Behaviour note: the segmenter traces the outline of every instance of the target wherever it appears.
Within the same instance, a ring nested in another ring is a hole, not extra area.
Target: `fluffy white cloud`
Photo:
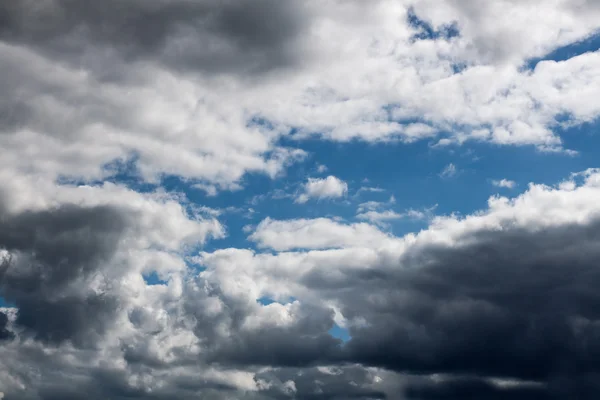
[[[333,199],[342,197],[346,195],[348,191],[348,187],[347,183],[334,176],[330,175],[325,178],[309,178],[303,187],[303,192],[297,196],[296,201],[298,203],[304,203],[311,199]]]
[[[0,144],[6,151],[0,165],[51,177],[74,175],[88,179],[102,177],[112,172],[102,167],[115,160],[133,159],[140,175],[151,181],[166,172],[203,182],[212,194],[217,189],[236,188],[244,173],[255,172],[276,176],[290,163],[303,157],[298,151],[280,148],[276,141],[294,127],[297,137],[310,134],[343,141],[358,138],[369,141],[396,137],[408,141],[435,136],[441,130],[450,134],[444,141],[484,140],[504,144],[533,144],[545,149],[557,149],[562,141],[552,130],[558,116],[568,115],[568,125],[594,120],[600,113],[596,100],[599,94],[600,54],[594,51],[561,62],[541,61],[532,71],[521,68],[525,61],[593,34],[600,26],[600,10],[593,1],[497,1],[485,8],[476,2],[468,5],[453,0],[412,2],[384,0],[369,2],[331,0],[298,2],[276,7],[286,25],[271,27],[281,30],[280,42],[266,40],[244,49],[252,55],[244,60],[255,60],[265,69],[256,80],[247,78],[227,52],[229,33],[223,33],[223,43],[201,30],[172,29],[168,17],[146,43],[132,31],[123,32],[130,40],[129,61],[119,46],[111,50],[107,36],[123,28],[121,18],[102,13],[103,24],[115,29],[99,29],[90,15],[80,18],[89,29],[60,28],[60,7],[70,7],[63,1],[39,8],[51,23],[37,31],[30,31],[28,8],[15,7],[14,34],[1,36],[0,51],[4,76],[0,109],[3,123]],[[416,16],[438,31],[454,21],[461,35],[445,40],[412,40],[420,29],[408,24],[411,4]],[[213,60],[194,53],[193,32],[200,42],[215,40]],[[178,2],[172,5],[174,15],[189,6],[189,18],[210,9]],[[45,39],[54,40],[52,47],[39,44]],[[280,49],[292,48],[296,59]],[[181,54],[197,57],[195,64]],[[213,73],[221,62],[223,74]],[[68,58],[60,49],[71,48]],[[177,53],[182,46],[191,52]],[[269,37],[259,34],[253,40]],[[465,68],[456,74],[457,65]]]
[[[325,218],[288,220],[280,221],[267,218],[260,223],[254,232],[248,238],[257,243],[260,248],[271,248],[278,251],[284,251],[294,249],[318,249],[348,247],[377,247],[389,241],[390,237],[373,226],[362,223],[347,225]]]

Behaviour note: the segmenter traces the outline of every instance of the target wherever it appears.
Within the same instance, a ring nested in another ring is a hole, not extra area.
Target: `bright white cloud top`
[[[19,0],[0,5],[0,352],[0,398],[32,400],[61,399],[365,399],[420,400],[477,398],[596,399],[600,394],[600,268],[600,172],[597,166],[600,146],[600,3],[594,0],[234,0],[105,0]]]
[[[318,178],[308,178],[308,181],[304,184],[303,193],[299,194],[295,201],[298,203],[305,203],[311,199],[333,199],[340,198],[346,195],[348,191],[348,187],[347,183],[332,175],[322,179]]]

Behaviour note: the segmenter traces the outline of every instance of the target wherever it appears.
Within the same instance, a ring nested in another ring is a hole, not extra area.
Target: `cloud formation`
[[[593,383],[598,370],[597,313],[599,298],[594,293],[600,276],[594,267],[600,234],[600,188],[597,170],[575,175],[557,187],[531,185],[527,192],[513,199],[491,197],[488,209],[462,218],[437,216],[426,231],[401,237],[386,236],[367,224],[347,225],[325,219],[297,221],[264,221],[250,237],[275,250],[272,254],[239,249],[220,249],[190,260],[204,268],[190,276],[184,267],[165,274],[165,284],[149,285],[142,280],[139,260],[128,259],[141,215],[105,206],[83,207],[69,206],[37,212],[25,211],[5,215],[2,243],[5,259],[0,290],[20,311],[2,317],[3,333],[14,332],[0,347],[4,363],[0,380],[6,393],[24,398],[81,397],[83,393],[62,385],[55,372],[80,380],[82,390],[106,397],[123,398],[129,393],[148,398],[191,397],[213,393],[215,398],[274,398],[322,396],[387,398],[391,382],[405,398],[452,398],[468,391],[490,396],[563,395],[598,392]],[[334,324],[347,328],[351,337],[347,344],[329,334]],[[25,372],[33,362],[43,373],[43,381]],[[358,374],[361,380],[348,387],[346,374]],[[151,238],[154,232],[145,230],[144,237]]]
[[[346,195],[348,191],[348,184],[335,176],[330,175],[325,178],[308,178],[308,181],[304,185],[303,192],[298,195],[296,202],[301,204],[306,202],[311,199],[334,199],[342,197]]]
[[[518,197],[491,197],[486,209],[464,215],[433,215],[431,208],[395,212],[389,203],[369,201],[337,215],[303,212],[321,200],[346,198],[350,185],[335,175],[291,181],[287,187],[301,187],[288,211],[275,207],[242,237],[218,210],[195,202],[197,188],[216,198],[224,191],[241,191],[261,174],[260,191],[310,155],[302,147],[310,142],[391,144],[428,141],[441,151],[470,142],[532,147],[545,152],[566,152],[561,129],[580,126],[600,117],[600,51],[589,51],[567,58],[545,59],[551,52],[595,35],[600,27],[600,5],[591,0],[465,2],[456,0],[223,0],[110,0],[99,3],[76,0],[20,0],[0,3],[0,181],[0,398],[15,399],[393,399],[534,398],[547,399],[598,398],[600,369],[600,270],[600,170],[575,173],[556,187],[532,183]],[[406,217],[427,219],[427,228],[398,237],[381,229],[388,221]],[[315,172],[337,171],[336,164],[324,159]],[[362,196],[378,196],[387,188],[359,188]],[[452,178],[459,171],[452,161],[439,175]],[[511,190],[517,184],[504,178],[491,184]]]
[[[513,189],[516,185],[516,182],[511,180],[506,179],[503,179],[499,180],[493,180],[492,183],[495,186],[501,188]]]

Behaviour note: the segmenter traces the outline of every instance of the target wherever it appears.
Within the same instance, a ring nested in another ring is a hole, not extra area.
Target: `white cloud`
[[[294,80],[286,81],[287,102],[281,103],[281,96],[272,95],[260,104],[265,106],[260,114],[304,132],[342,141],[359,138],[369,141],[396,138],[408,141],[434,136],[438,130],[449,132],[453,141],[474,140],[516,145],[534,144],[543,149],[557,148],[562,141],[552,130],[555,116],[569,112],[577,124],[600,113],[591,96],[599,92],[597,53],[590,53],[562,62],[543,61],[533,72],[520,69],[526,60],[590,35],[600,27],[596,19],[600,10],[588,3],[578,9],[565,1],[551,5],[542,1],[515,2],[499,1],[484,11],[478,6],[462,6],[453,0],[439,2],[427,1],[419,2],[415,9],[419,18],[441,25],[456,21],[462,35],[449,41],[410,41],[414,29],[397,22],[406,20],[406,2],[378,1],[367,5],[356,2],[345,3],[342,9],[337,2],[319,3],[311,39],[323,42],[315,52],[322,59],[317,70],[306,69]],[[398,122],[413,118],[425,120],[426,124],[405,124]],[[457,74],[453,66],[462,64],[467,68]],[[556,75],[565,83],[554,85]],[[324,37],[341,39],[323,41]],[[572,95],[582,92],[581,98]]]
[[[248,238],[257,243],[259,248],[269,248],[279,251],[285,251],[293,249],[318,249],[348,247],[376,247],[389,241],[389,236],[369,224],[361,223],[347,225],[325,218],[284,220],[280,221],[267,218],[260,223],[254,232]]]
[[[492,183],[494,186],[502,188],[506,188],[511,189],[515,187],[516,187],[516,182],[511,180],[503,179],[499,180],[493,180]]]
[[[363,193],[363,192],[372,193],[382,193],[386,191],[385,189],[377,187],[373,187],[363,186],[359,188],[355,195],[359,195]]]
[[[378,224],[379,223],[383,223],[387,221],[402,219],[407,215],[401,214],[391,210],[379,211],[373,211],[373,210],[357,214],[356,217],[359,219],[366,220],[372,223]]]
[[[368,221],[374,224],[382,226],[386,226],[386,223],[390,221],[397,220],[405,218],[416,219],[422,219],[426,218],[426,213],[422,211],[414,210],[409,210],[404,213],[398,213],[392,210],[378,211],[373,210],[357,214],[355,218]]]
[[[445,178],[450,178],[455,176],[458,172],[458,170],[456,166],[452,163],[449,163],[440,173],[440,177]]]
[[[388,227],[388,222],[402,219],[421,220],[433,218],[433,212],[437,207],[437,205],[422,210],[408,209],[401,213],[388,209],[383,209],[392,205],[396,202],[394,195],[393,194],[387,202],[381,202],[371,201],[359,204],[357,211],[356,219],[364,220],[381,227]]]
[[[428,246],[447,246],[451,248],[463,246],[477,239],[479,231],[525,230],[532,233],[545,231],[550,228],[575,224],[584,226],[600,216],[600,173],[592,170],[561,183],[555,187],[537,184],[531,184],[526,192],[514,198],[500,197],[490,197],[488,208],[463,217],[451,215],[433,217],[427,229],[400,237],[389,236],[368,224],[342,224],[327,218],[276,221],[268,219],[263,221],[249,238],[257,243],[258,247],[272,249],[281,253],[255,253],[248,250],[228,249],[202,254],[202,260],[216,279],[244,279],[248,286],[241,285],[231,286],[238,289],[254,287],[252,296],[272,295],[278,298],[320,299],[319,289],[305,286],[301,277],[320,271],[332,280],[343,279],[345,270],[381,268],[385,265],[396,265],[402,257],[417,253]],[[583,183],[574,182],[583,177]]]
[[[130,63],[101,48],[89,48],[93,62],[82,53],[73,65],[31,46],[0,43],[1,65],[4,72],[2,112],[12,122],[1,125],[0,146],[7,151],[0,166],[49,178],[74,175],[90,180],[107,175],[104,164],[134,155],[139,174],[146,180],[156,180],[162,173],[178,175],[195,180],[210,192],[237,187],[244,174],[252,172],[276,176],[290,163],[304,159],[298,151],[279,148],[277,140],[294,128],[298,136],[312,134],[341,142],[356,138],[371,141],[399,138],[408,141],[435,136],[442,129],[454,143],[473,140],[515,145],[532,144],[547,150],[561,147],[561,139],[553,130],[558,115],[569,115],[568,124],[578,124],[598,118],[600,109],[596,99],[600,93],[600,52],[589,52],[561,62],[541,61],[532,72],[521,68],[526,60],[587,37],[600,29],[600,8],[591,1],[580,2],[531,0],[523,2],[500,0],[487,7],[448,0],[441,1],[423,0],[413,5],[417,16],[436,27],[456,20],[461,36],[448,40],[410,40],[415,31],[406,21],[409,1],[340,2],[307,1],[298,16],[306,30],[292,44],[302,60],[284,72],[261,75],[259,83],[236,76],[190,75],[173,70],[161,62]],[[121,80],[97,73],[104,66],[120,66]],[[165,43],[167,55],[184,43],[171,40]],[[455,63],[466,66],[462,72],[455,73]],[[270,123],[255,123],[257,115]],[[417,117],[422,123],[402,123]]]
[[[303,193],[299,194],[295,201],[298,203],[304,203],[311,199],[333,199],[342,197],[346,195],[348,191],[348,187],[347,183],[334,176],[331,175],[323,179],[317,178],[309,178],[308,181],[304,184]]]

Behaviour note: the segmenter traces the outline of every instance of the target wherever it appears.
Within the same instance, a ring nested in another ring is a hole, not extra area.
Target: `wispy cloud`
[[[451,178],[457,175],[459,171],[455,165],[456,164],[450,163],[440,172],[439,176],[443,178]]]
[[[497,187],[503,188],[514,189],[512,188],[516,187],[516,182],[512,180],[504,179],[500,179],[502,180],[494,180],[493,179],[492,184]]]

